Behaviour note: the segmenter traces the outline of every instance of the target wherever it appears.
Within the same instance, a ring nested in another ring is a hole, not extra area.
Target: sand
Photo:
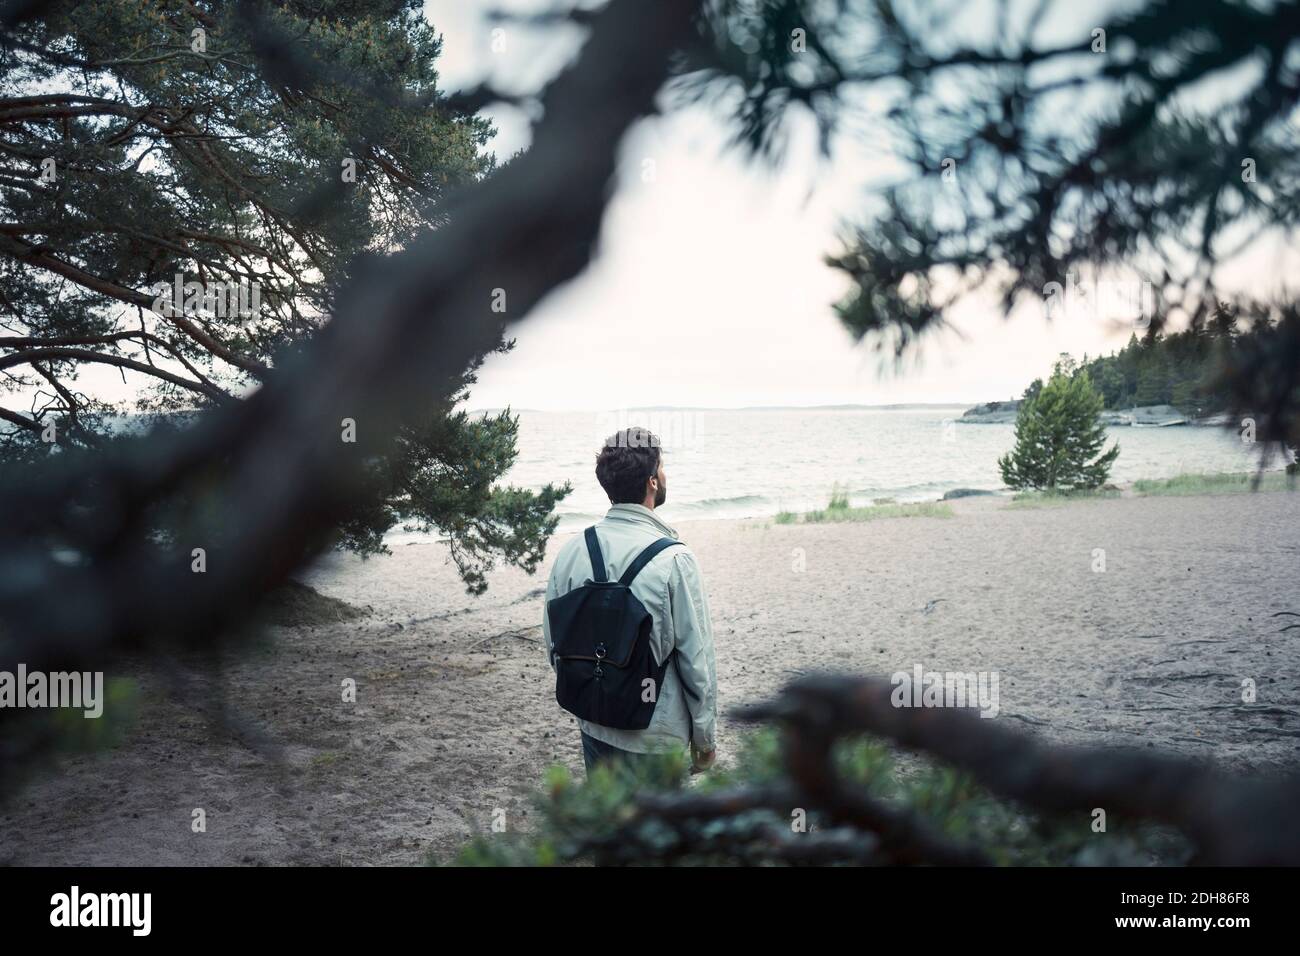
[[[742,730],[724,709],[771,694],[794,675],[823,668],[888,674],[913,668],[999,672],[1001,719],[1057,741],[1158,747],[1260,772],[1294,765],[1300,756],[1300,631],[1281,634],[1277,611],[1300,610],[1300,495],[1269,493],[1175,498],[1125,498],[1026,508],[989,498],[956,501],[952,518],[900,518],[839,525],[778,525],[763,520],[696,522],[678,528],[700,559],[714,614],[721,705],[719,747],[725,764]],[[138,668],[140,716],[131,736],[114,751],[66,758],[0,808],[0,862],[14,864],[416,864],[431,853],[444,861],[503,812],[508,828],[529,828],[533,796],[547,766],[559,762],[580,773],[578,730],[554,702],[551,674],[537,645],[546,566],[533,578],[513,568],[494,572],[486,596],[467,597],[439,543],[420,543],[368,561],[336,554],[302,578],[326,596],[373,610],[364,617],[309,626],[271,627],[264,647],[225,664],[221,680],[201,670],[180,681]],[[201,702],[214,682],[223,686],[236,723],[216,723]],[[1257,683],[1258,705],[1240,707],[1244,678]],[[344,678],[357,681],[356,703],[341,701]],[[194,809],[205,811],[206,833],[192,832]],[[1093,571],[1097,548],[1105,550],[1105,572]]]

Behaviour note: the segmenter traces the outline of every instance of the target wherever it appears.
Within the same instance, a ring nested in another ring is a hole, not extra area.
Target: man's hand
[[[716,760],[716,749],[712,749],[707,751],[703,751],[698,748],[692,743],[690,748],[692,759],[691,774],[700,773],[710,768]]]

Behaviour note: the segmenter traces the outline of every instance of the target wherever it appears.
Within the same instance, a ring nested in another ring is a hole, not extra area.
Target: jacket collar
[[[677,539],[678,535],[677,531],[659,518],[654,511],[640,504],[630,503],[613,504],[607,514],[605,520],[609,521],[624,522],[647,526],[661,535]]]

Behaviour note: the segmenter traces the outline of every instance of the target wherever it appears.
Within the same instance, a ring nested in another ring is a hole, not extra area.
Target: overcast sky
[[[867,345],[855,345],[829,308],[844,290],[843,278],[822,263],[822,255],[836,250],[837,226],[861,209],[868,186],[889,173],[858,136],[840,136],[828,162],[818,157],[810,135],[797,136],[779,172],[764,168],[725,148],[727,132],[718,116],[692,110],[646,121],[625,142],[620,184],[606,216],[598,258],[587,273],[546,300],[533,316],[513,329],[518,347],[508,356],[492,356],[471,396],[470,407],[573,408],[681,405],[972,402],[1012,397],[1035,377],[1048,373],[1059,352],[1094,355],[1121,347],[1133,329],[1088,315],[1073,315],[1049,324],[1038,307],[1004,320],[990,298],[970,298],[958,312],[954,331],[933,336],[901,373],[885,368]],[[506,24],[505,49],[494,53],[484,5],[470,0],[428,0],[425,15],[445,39],[441,82],[449,90],[490,77],[505,88],[534,88],[573,54],[573,40]],[[493,148],[503,159],[528,143],[527,122],[517,110],[493,111],[500,132]],[[522,2],[492,4],[512,8],[539,6]],[[647,161],[653,162],[653,178],[646,182]]]
[[[514,353],[491,357],[471,395],[470,407],[579,408],[654,405],[741,406],[745,405],[980,401],[1015,394],[1065,350],[1096,352],[1124,342],[1091,322],[1075,328],[1053,327],[1030,315],[1004,323],[987,302],[970,304],[958,328],[972,340],[936,336],[898,375],[865,345],[855,345],[830,308],[846,288],[843,278],[821,262],[836,247],[837,225],[860,208],[867,183],[882,172],[877,162],[841,140],[830,163],[818,156],[809,125],[793,136],[789,152],[779,170],[758,165],[727,146],[727,130],[717,115],[693,109],[641,122],[625,143],[619,187],[608,209],[597,259],[587,273],[545,301],[536,313],[510,331],[518,339]],[[447,88],[466,87],[488,76],[506,88],[534,88],[574,52],[573,40],[505,25],[505,51],[494,52],[484,4],[462,0],[428,0],[425,14],[444,40],[440,82]],[[493,148],[502,159],[528,144],[528,120],[513,109],[493,111],[500,132]]]

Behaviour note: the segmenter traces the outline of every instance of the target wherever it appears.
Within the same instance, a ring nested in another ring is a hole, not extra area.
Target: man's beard
[[[655,508],[665,504],[667,491],[666,482],[665,482],[658,485],[655,497]]]

